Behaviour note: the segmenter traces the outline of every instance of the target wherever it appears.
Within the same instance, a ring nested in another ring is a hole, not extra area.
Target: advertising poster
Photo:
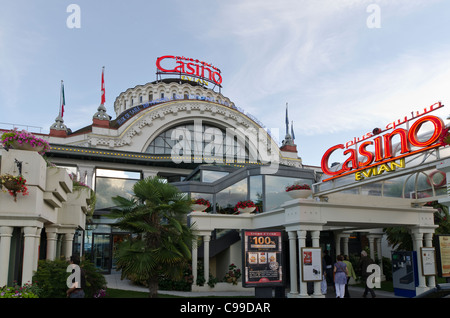
[[[437,245],[436,243],[437,248],[438,268],[438,272],[440,277],[450,277],[450,235],[438,235],[437,238]]]
[[[302,264],[302,280],[307,282],[310,281],[322,281],[322,252],[321,248],[315,248],[312,247],[308,248],[301,248],[302,258],[301,256]]]
[[[243,247],[243,267],[244,269],[242,283],[243,287],[258,287],[281,286],[283,285],[282,247],[282,236],[280,231],[250,231],[244,230],[243,233],[244,242]]]

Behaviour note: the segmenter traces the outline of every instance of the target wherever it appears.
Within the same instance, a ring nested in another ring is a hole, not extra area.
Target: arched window
[[[170,128],[163,132],[154,139],[147,148],[145,152],[158,155],[170,155],[174,154],[178,156],[184,156],[189,155],[188,152],[193,156],[203,155],[203,158],[208,157],[217,157],[221,156],[225,159],[242,160],[248,159],[248,145],[246,140],[242,141],[234,135],[221,128],[216,127],[208,124],[203,123],[200,127],[194,127],[194,123],[189,123]]]

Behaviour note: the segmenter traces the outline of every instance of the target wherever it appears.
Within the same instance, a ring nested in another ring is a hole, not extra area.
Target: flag
[[[289,126],[288,111],[288,103],[286,103],[286,120],[285,118],[286,122],[286,135],[290,134],[289,133]]]
[[[293,120],[291,123],[291,132],[292,140],[296,139],[295,138],[293,127]]]
[[[64,86],[62,79],[61,81],[61,85],[60,102],[60,117],[62,118],[63,116],[65,103]]]
[[[102,70],[101,89],[102,94],[101,97],[101,104],[103,105],[105,102],[105,91],[104,74],[104,66]]]

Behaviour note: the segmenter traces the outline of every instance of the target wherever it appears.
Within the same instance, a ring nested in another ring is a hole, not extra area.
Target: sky
[[[36,132],[48,133],[59,112],[61,79],[64,83],[66,105],[63,119],[66,126],[74,131],[91,124],[101,100],[101,71],[105,67],[106,110],[115,119],[114,106],[115,97],[129,88],[156,80],[156,58],[165,55],[181,55],[211,63],[222,71],[222,94],[230,99],[240,108],[253,115],[273,132],[279,132],[279,143],[284,138],[286,102],[289,109],[289,119],[293,124],[298,153],[305,165],[319,165],[324,152],[334,145],[346,142],[404,116],[438,102],[450,106],[450,0],[276,0],[190,0],[69,0],[0,0],[0,128],[10,128],[7,123]],[[446,122],[450,111],[447,106],[434,113]],[[71,4],[77,5],[79,14],[75,18]]]

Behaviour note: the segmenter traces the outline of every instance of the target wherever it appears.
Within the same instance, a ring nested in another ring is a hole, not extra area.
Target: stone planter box
[[[45,189],[46,193],[44,196],[44,200],[49,204],[56,207],[61,207],[61,203],[67,201],[68,197],[68,193],[72,192],[73,187],[73,183],[65,168],[52,167],[48,167],[46,175],[46,185]]]

